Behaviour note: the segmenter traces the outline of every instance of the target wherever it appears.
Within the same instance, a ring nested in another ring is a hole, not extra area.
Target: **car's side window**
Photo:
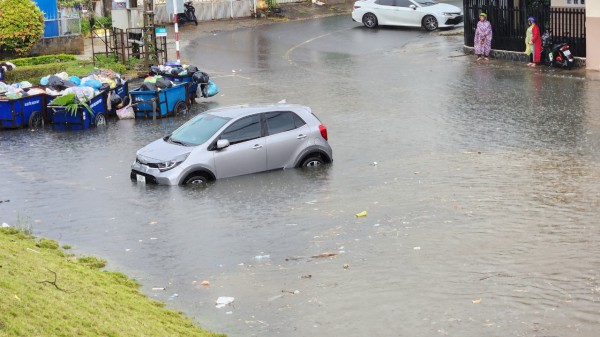
[[[271,135],[292,130],[296,128],[294,120],[293,115],[290,111],[277,111],[265,113],[266,122],[267,126],[268,134]]]
[[[376,0],[375,3],[379,5],[386,6],[394,6],[395,2],[395,0]]]
[[[293,113],[292,114],[294,118],[295,127],[298,128],[306,124],[306,122],[300,117],[297,114]]]
[[[235,122],[231,125],[221,134],[220,139],[226,139],[231,143],[229,144],[234,144],[247,141],[261,137],[262,131],[260,119],[260,115],[257,114],[252,116],[246,117]]]
[[[395,0],[395,6],[398,7],[409,7],[410,5],[414,5],[411,1],[407,0]]]

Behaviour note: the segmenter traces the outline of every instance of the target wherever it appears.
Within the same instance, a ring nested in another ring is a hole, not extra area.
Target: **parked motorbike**
[[[552,37],[549,31],[547,29],[542,36],[542,45],[543,49],[542,54],[543,60],[548,66],[552,66],[560,68],[569,69],[573,67],[575,61],[573,56],[567,43],[552,44]]]
[[[184,13],[179,13],[177,14],[178,24],[184,25],[185,23],[189,23],[194,22],[196,26],[197,24],[198,26],[197,19],[195,13],[195,9],[193,5],[192,6],[192,1],[189,1],[184,3]]]

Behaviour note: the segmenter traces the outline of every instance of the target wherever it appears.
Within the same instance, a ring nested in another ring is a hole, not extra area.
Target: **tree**
[[[538,9],[549,8],[551,4],[551,0],[527,0],[526,3],[527,9],[531,10],[532,9]]]
[[[111,12],[112,6],[112,0],[102,0],[104,12],[104,16],[108,16]]]
[[[44,16],[40,9],[30,0],[0,0],[0,50],[1,54],[24,56],[42,36],[44,31]]]

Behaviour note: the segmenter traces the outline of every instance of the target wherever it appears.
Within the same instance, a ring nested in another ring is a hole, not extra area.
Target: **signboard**
[[[174,7],[174,1],[177,11],[177,13],[184,13],[184,0],[167,0],[166,3],[167,14],[170,16],[173,15]]]
[[[126,0],[113,0],[112,3],[112,9],[126,9]]]
[[[166,37],[167,35],[167,28],[165,27],[159,27],[155,28],[155,33],[156,37]]]

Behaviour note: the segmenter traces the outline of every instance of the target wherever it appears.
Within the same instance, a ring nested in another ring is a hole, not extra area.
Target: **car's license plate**
[[[138,174],[136,175],[137,181],[137,182],[142,183],[146,183],[146,177],[142,175]]]
[[[564,50],[563,52],[565,56],[567,56],[571,55],[570,51],[568,50]]]

